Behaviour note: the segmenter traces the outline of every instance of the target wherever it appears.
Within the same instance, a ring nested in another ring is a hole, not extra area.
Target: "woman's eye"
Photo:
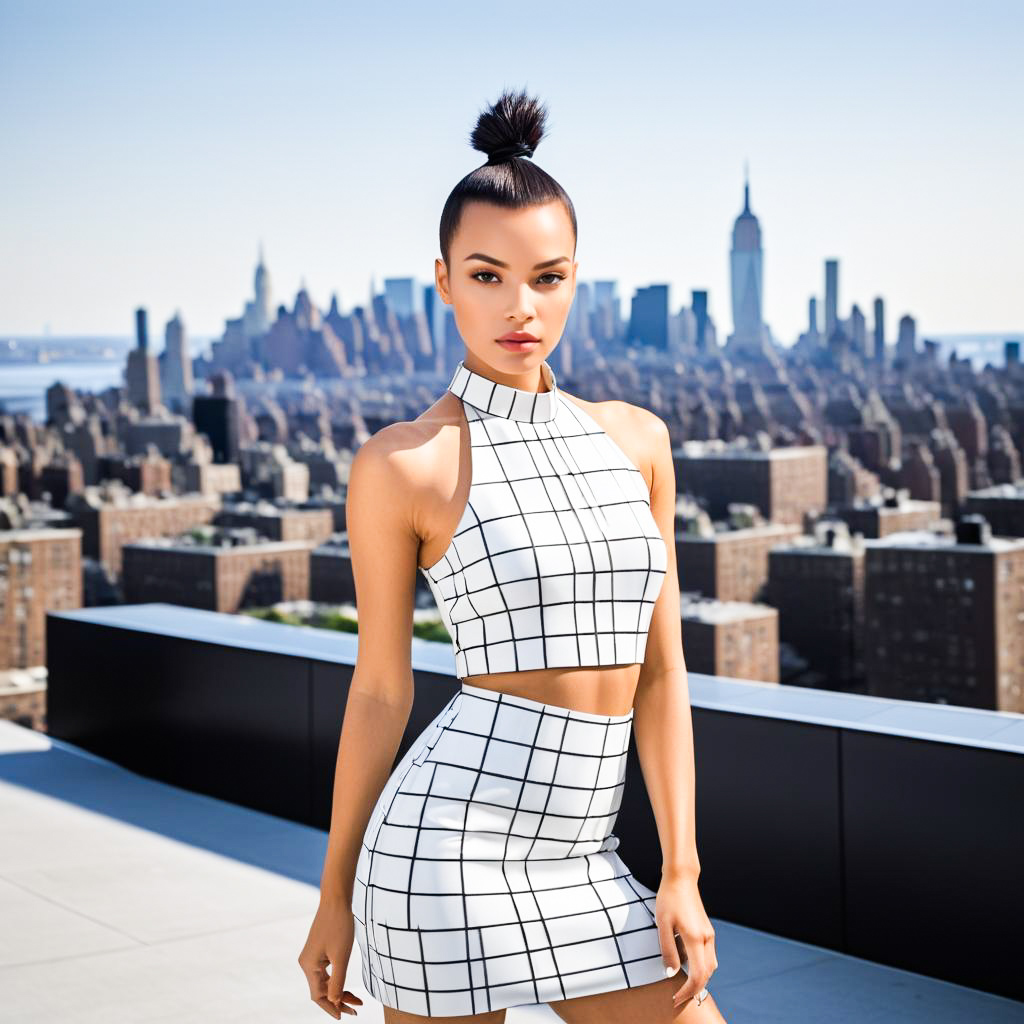
[[[560,274],[556,272],[551,272],[541,276],[538,280],[542,283],[549,284],[555,284],[565,279],[565,275]],[[481,275],[497,280],[497,276],[493,272],[483,270],[475,272],[470,276],[474,279],[481,280],[481,283],[491,283],[490,280],[483,280]]]

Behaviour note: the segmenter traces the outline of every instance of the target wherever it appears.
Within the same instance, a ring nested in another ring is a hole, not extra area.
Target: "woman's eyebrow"
[[[464,259],[469,260],[475,259],[505,268],[509,268],[509,264],[505,262],[481,253],[472,253]],[[532,269],[539,270],[557,264],[564,261],[569,261],[568,257],[562,256],[536,264]]]

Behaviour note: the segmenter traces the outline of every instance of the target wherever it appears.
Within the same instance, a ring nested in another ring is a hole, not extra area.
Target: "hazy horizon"
[[[1024,5],[994,0],[973,5],[869,2],[851,12],[802,2],[709,9],[695,4],[570,4],[531,10],[406,6],[352,10],[318,1],[283,8],[265,3],[75,3],[0,0],[0,122],[3,126],[0,330],[8,336],[131,336],[135,307],[145,306],[156,349],[175,309],[192,335],[217,337],[248,299],[261,240],[277,304],[291,306],[302,279],[319,307],[337,291],[343,310],[365,303],[372,276],[432,280],[440,209],[454,182],[484,160],[466,142],[477,113],[506,86],[525,87],[545,100],[551,116],[535,159],[567,188],[579,214],[579,280],[617,279],[624,317],[637,286],[669,282],[672,310],[689,303],[691,289],[705,289],[721,340],[732,330],[727,264],[733,220],[743,207],[743,163],[749,161],[751,204],[761,223],[764,245],[764,319],[786,346],[806,327],[808,297],[817,294],[822,322],[825,259],[840,259],[840,315],[856,301],[870,323],[875,296],[886,301],[886,337],[894,340],[900,315],[911,313],[921,336],[1012,333],[1024,325],[1018,240],[1024,233],[1024,132],[1024,72],[1018,57],[1024,34]]]

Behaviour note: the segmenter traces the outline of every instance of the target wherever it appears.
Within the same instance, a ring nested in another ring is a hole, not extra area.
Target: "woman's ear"
[[[443,302],[450,305],[451,299],[448,293],[448,278],[447,269],[443,260],[438,257],[435,261],[435,281],[438,292]]]

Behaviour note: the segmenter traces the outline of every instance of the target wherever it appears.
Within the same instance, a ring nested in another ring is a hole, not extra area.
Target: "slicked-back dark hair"
[[[560,184],[530,159],[545,132],[546,107],[535,98],[528,97],[525,90],[517,93],[504,90],[495,103],[481,112],[469,139],[471,146],[487,155],[487,161],[461,179],[452,190],[443,208],[440,224],[440,249],[445,264],[449,267],[450,247],[461,217],[463,206],[469,201],[484,201],[508,208],[522,208],[557,200],[563,203],[570,218],[575,241],[577,234],[577,220],[572,202]]]

